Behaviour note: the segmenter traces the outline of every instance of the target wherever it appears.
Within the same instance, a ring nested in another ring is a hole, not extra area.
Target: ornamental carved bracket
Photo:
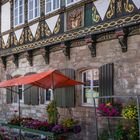
[[[31,66],[33,66],[33,51],[32,50],[28,50],[25,55],[26,58],[30,65]]]
[[[13,56],[12,60],[16,67],[18,68],[19,64],[19,54],[13,54]]]
[[[65,42],[61,43],[62,50],[67,59],[71,60],[70,59],[70,43],[68,42]]]
[[[118,38],[119,43],[121,46],[122,52],[127,52],[127,46],[128,48],[127,41],[128,33],[127,32],[123,30],[118,30],[120,31],[116,31],[116,33],[115,33],[117,38]]]
[[[49,64],[50,56],[50,48],[48,47],[44,47],[40,49],[40,51],[44,59],[46,64]]]
[[[85,41],[91,53],[92,58],[93,57],[96,57],[96,37],[94,36],[95,37],[91,36],[89,36],[85,38]]]
[[[7,65],[6,57],[7,56],[2,56],[1,59],[2,63],[4,67],[5,70]]]

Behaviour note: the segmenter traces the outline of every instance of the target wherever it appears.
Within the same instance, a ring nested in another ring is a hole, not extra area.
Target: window
[[[56,10],[60,8],[60,0],[46,0],[46,2],[45,6],[46,4],[45,8],[46,14]]]
[[[52,94],[53,96],[52,89],[48,89],[50,90],[45,90],[45,103],[47,103],[51,101],[52,99],[53,101],[52,97],[53,99]]]
[[[21,85],[17,86],[13,88],[12,97],[12,103],[18,103],[19,98],[20,100],[20,102],[24,102],[24,95],[23,91],[24,89],[24,85]],[[19,92],[19,96],[18,94]],[[15,92],[14,93],[14,91],[15,91]]]
[[[40,99],[38,100],[40,100],[40,104],[48,104],[52,99],[53,101],[53,96],[52,89],[44,90],[46,89],[40,88],[39,89],[39,95]]]
[[[28,0],[28,19],[29,21],[34,19],[38,17],[39,17],[40,13],[40,0]]]
[[[24,0],[14,0],[14,26],[16,26],[24,23]]]
[[[83,72],[82,73],[82,81],[85,83],[82,87],[82,103],[85,104],[89,105],[93,105],[93,97],[98,97],[99,95],[99,70],[97,69],[89,69],[91,70],[87,70]],[[96,100],[96,105],[98,105],[98,100]]]
[[[23,90],[24,86],[25,85],[19,85],[18,88],[19,98],[21,102],[24,102],[24,94],[23,92],[24,88]]]
[[[66,0],[66,6],[73,4],[81,0]]]

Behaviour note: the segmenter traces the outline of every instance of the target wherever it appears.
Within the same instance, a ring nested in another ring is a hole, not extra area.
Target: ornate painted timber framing
[[[137,14],[130,17],[131,16],[128,16],[124,18],[120,18],[119,20],[115,20],[111,22],[107,22],[103,24],[98,25],[89,27],[88,29],[87,27],[74,31],[72,31],[68,33],[61,34],[56,36],[50,37],[47,39],[43,39],[36,42],[30,43],[25,45],[21,45],[21,46],[0,51],[0,56],[9,55],[14,53],[18,53],[33,49],[40,48],[40,47],[53,45],[61,43],[62,41],[64,42],[69,40],[73,40],[73,39],[85,37],[85,36],[94,34],[98,34],[102,32],[106,32],[117,29],[121,27],[127,27],[131,25],[136,24],[136,25],[140,23],[140,14]],[[139,26],[135,27],[134,26],[135,30],[139,31],[140,30],[136,29],[140,27]],[[132,26],[130,29],[132,30]],[[136,35],[136,32],[135,33]],[[131,34],[132,36],[132,33]]]

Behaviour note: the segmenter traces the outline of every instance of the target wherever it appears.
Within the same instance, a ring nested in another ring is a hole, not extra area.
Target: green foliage
[[[126,128],[123,127],[123,126],[119,124],[116,129],[114,134],[115,140],[127,140],[127,132]]]
[[[139,139],[138,135],[139,136],[138,126],[138,122],[136,121],[134,121],[129,131],[129,140],[138,140]]]
[[[108,132],[109,131],[105,130],[100,134],[99,139],[100,140],[108,140],[109,137]]]
[[[62,121],[62,125],[68,128],[71,128],[75,126],[78,122],[71,118],[67,119],[65,119]]]
[[[129,105],[125,107],[122,111],[122,116],[126,119],[137,119],[138,116],[137,109],[136,105],[132,105],[134,104],[130,105]]]
[[[53,101],[49,103],[47,107],[48,118],[48,122],[51,124],[56,124],[58,122],[58,118],[57,115],[58,117],[58,112],[55,101]]]

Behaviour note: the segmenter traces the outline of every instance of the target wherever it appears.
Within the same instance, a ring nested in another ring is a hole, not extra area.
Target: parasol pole
[[[52,80],[52,84],[51,86],[52,92],[52,97],[53,95],[52,99],[54,102],[54,74],[52,72],[52,78],[51,76]],[[54,109],[56,106],[55,105],[55,101],[54,104]],[[55,125],[57,123],[55,118]],[[55,112],[53,113],[54,115],[55,117]]]
[[[52,93],[53,98],[52,96],[53,101],[54,99],[54,83],[53,79],[54,81],[53,72],[52,74],[52,78],[51,76],[52,80],[52,86],[51,84]]]
[[[20,120],[21,114],[19,113],[21,113],[20,109],[21,111],[20,104],[20,94],[21,94],[19,90],[18,91],[18,103],[19,115],[19,126],[21,126],[21,118]],[[19,131],[19,139],[21,140],[21,129],[19,129],[20,133]]]

